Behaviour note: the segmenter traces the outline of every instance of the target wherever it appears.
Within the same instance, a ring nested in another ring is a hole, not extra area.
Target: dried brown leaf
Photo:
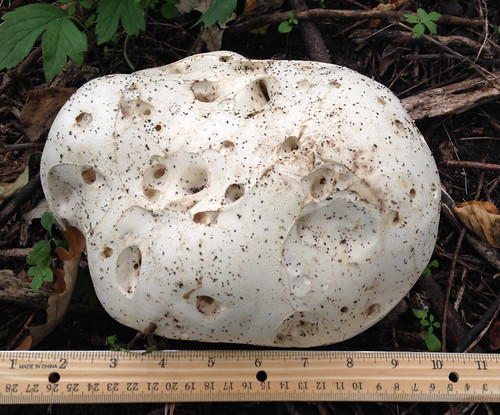
[[[56,247],[56,253],[61,260],[64,261],[71,260],[77,256],[79,257],[81,253],[85,251],[86,245],[85,237],[83,235],[78,229],[74,227],[69,226],[65,229],[61,231],[69,244],[69,251],[61,247]]]
[[[493,203],[489,202],[472,201],[470,202],[466,202],[453,207],[453,211],[464,225],[481,239],[496,248],[500,248],[500,215],[498,209]]]
[[[498,322],[494,323],[490,330],[489,335],[489,344],[490,350],[496,350],[500,349],[500,322],[496,321]]]
[[[75,92],[76,88],[50,87],[31,91],[29,94],[29,100],[24,106],[21,112],[20,117],[21,124],[25,130],[27,138],[31,141],[35,141],[45,136],[48,132],[56,115],[71,95]]]

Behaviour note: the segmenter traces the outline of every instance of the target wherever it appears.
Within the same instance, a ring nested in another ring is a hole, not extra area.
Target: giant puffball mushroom
[[[398,99],[387,88],[351,70],[330,64],[296,61],[249,60],[230,52],[216,52],[192,56],[167,66],[140,71],[130,75],[112,75],[93,80],[79,89],[62,109],[53,124],[43,155],[41,170],[42,184],[51,209],[60,223],[78,227],[86,237],[88,262],[98,298],[109,314],[123,324],[141,330],[154,322],[157,334],[169,338],[215,342],[231,342],[281,347],[305,347],[340,342],[361,332],[385,316],[411,288],[427,264],[435,244],[439,215],[440,183],[435,163],[426,143]]]

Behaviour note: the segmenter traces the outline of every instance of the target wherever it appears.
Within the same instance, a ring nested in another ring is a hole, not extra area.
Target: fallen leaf
[[[65,229],[61,230],[66,240],[69,244],[69,251],[61,247],[57,247],[55,250],[57,255],[62,261],[66,261],[74,259],[77,255],[79,257],[81,253],[85,251],[86,245],[85,237],[83,235],[78,229],[74,227],[69,226]]]
[[[408,0],[390,0],[389,2],[383,3],[379,3],[373,10],[389,11],[393,11],[397,10],[403,6],[407,1]],[[378,19],[373,19],[369,20],[368,25],[371,28],[375,28],[379,26],[382,22],[382,20]]]
[[[28,327],[31,339],[31,348],[39,343],[48,335],[57,328],[66,314],[72,295],[76,280],[77,273],[79,265],[80,255],[68,261],[65,261],[63,266],[65,289],[62,293],[57,293],[50,296],[48,300],[48,307],[46,311],[47,315],[47,320],[45,324],[34,327]]]
[[[500,248],[500,216],[498,208],[493,203],[489,202],[472,201],[460,204],[453,207],[453,211],[464,225],[481,239],[496,248]]]
[[[494,323],[489,332],[489,344],[490,350],[496,350],[500,349],[500,322],[498,321]]]
[[[82,234],[77,228],[68,226],[62,232],[69,245],[69,252],[60,246],[55,249],[58,256],[63,262],[63,269],[56,269],[55,274],[57,278],[53,288],[56,293],[52,294],[48,299],[48,306],[46,310],[47,316],[47,320],[45,324],[33,327],[27,327],[29,334],[16,349],[21,350],[26,350],[31,348],[38,344],[48,335],[57,328],[66,314],[72,296],[76,281],[79,265],[81,253],[85,250],[85,239]]]
[[[29,167],[26,167],[24,171],[17,178],[14,183],[9,184],[0,186],[0,200],[9,198],[16,194],[21,189],[28,184],[29,178]]]
[[[26,133],[27,138],[31,141],[35,141],[45,136],[48,132],[56,115],[68,99],[76,90],[75,88],[51,87],[30,91],[28,101],[24,106],[20,115],[20,121]]]

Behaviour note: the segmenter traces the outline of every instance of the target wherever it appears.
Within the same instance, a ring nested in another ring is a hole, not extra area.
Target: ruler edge
[[[0,351],[0,363],[10,356],[43,357],[79,356],[83,355],[89,358],[97,356],[127,358],[138,360],[144,358],[151,359],[162,356],[173,356],[202,358],[211,357],[239,358],[242,354],[246,358],[264,357],[268,356],[293,358],[321,356],[323,357],[334,356],[340,359],[349,357],[358,358],[362,357],[373,358],[406,358],[410,360],[433,360],[437,359],[470,361],[483,360],[500,362],[500,353],[469,353],[414,351],[366,351],[291,349],[177,349],[173,350],[156,350],[149,352],[142,350],[22,350]],[[496,403],[500,402],[500,392],[488,395],[467,394],[463,393],[451,395],[438,394],[432,395],[427,393],[420,395],[386,393],[379,395],[372,393],[357,394],[352,392],[334,395],[335,399],[322,398],[312,399],[309,394],[304,398],[284,399],[287,393],[273,392],[274,399],[270,399],[268,394],[262,393],[263,400],[259,394],[253,395],[247,400],[240,399],[241,393],[235,395],[219,393],[219,397],[225,399],[209,399],[201,394],[191,395],[184,393],[175,396],[170,400],[161,399],[162,396],[151,394],[149,400],[139,399],[122,399],[126,397],[133,398],[133,395],[103,395],[99,396],[87,395],[89,399],[82,399],[77,395],[74,400],[68,395],[56,402],[52,401],[50,396],[37,396],[32,401],[28,400],[24,402],[5,400],[0,399],[0,406],[7,405],[55,404],[59,405],[70,404],[98,404],[159,403],[170,402],[174,403],[233,402],[326,402],[402,402],[426,403],[453,402]]]

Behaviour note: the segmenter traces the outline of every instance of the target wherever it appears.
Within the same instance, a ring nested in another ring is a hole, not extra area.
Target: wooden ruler
[[[56,351],[0,352],[0,404],[56,403],[165,402],[207,401],[437,401],[500,402],[500,354],[462,354],[395,352],[358,352],[269,350],[235,351],[190,351],[162,351],[150,353],[103,351]]]

